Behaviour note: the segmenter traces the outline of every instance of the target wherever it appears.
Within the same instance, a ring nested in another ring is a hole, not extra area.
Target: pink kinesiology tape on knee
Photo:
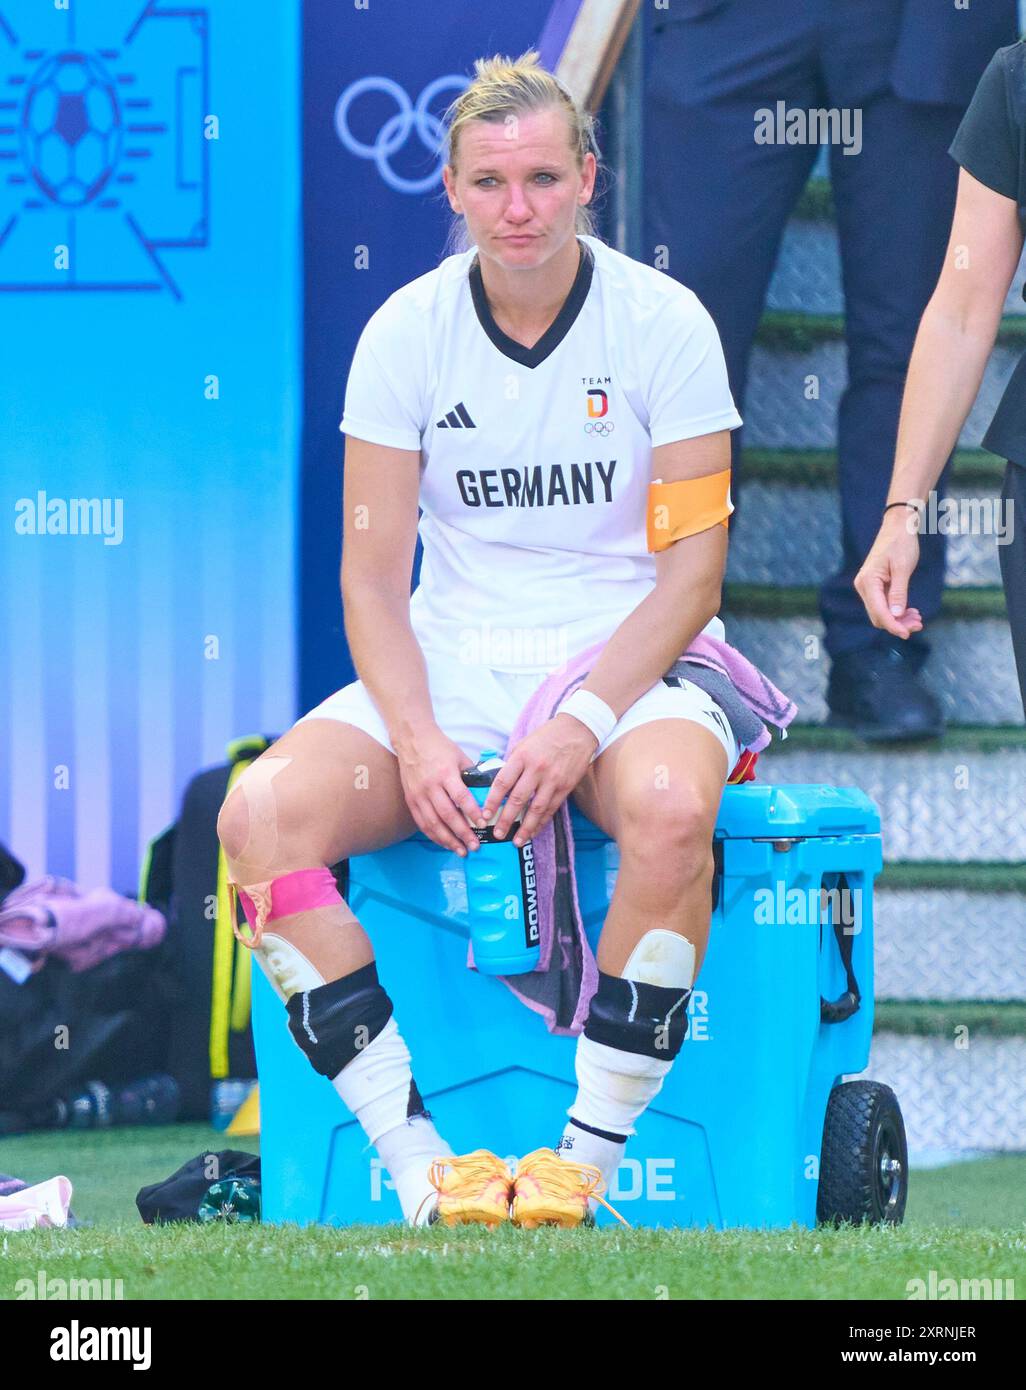
[[[249,939],[242,935],[234,919],[232,924],[236,935],[246,946],[255,947],[259,945],[267,922],[317,908],[344,904],[331,869],[322,867],[297,870],[272,880],[243,887],[232,882],[230,886],[238,895],[253,933]]]

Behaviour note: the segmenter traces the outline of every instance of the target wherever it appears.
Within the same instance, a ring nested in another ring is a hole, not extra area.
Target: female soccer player
[[[905,639],[923,627],[919,612],[907,606],[909,580],[920,556],[917,534],[929,492],[939,479],[977,395],[1023,246],[1026,227],[1026,41],[998,49],[982,76],[949,151],[961,167],[949,246],[939,280],[921,321],[907,373],[892,478],[878,536],[854,582],[874,625]],[[1002,489],[999,555],[1020,689],[1026,711],[1026,354],[1017,363],[982,445],[1007,459]]]
[[[686,1003],[705,951],[710,919],[713,830],[724,785],[742,750],[720,707],[692,683],[672,687],[661,680],[699,632],[723,639],[719,610],[729,511],[729,431],[739,425],[715,325],[693,293],[668,276],[615,251],[594,236],[588,210],[597,172],[592,122],[532,53],[477,61],[475,78],[449,110],[445,187],[466,247],[391,295],[366,324],[351,365],[341,429],[346,435],[342,593],[347,637],[359,678],[309,712],[249,768],[222,807],[218,828],[261,965],[285,1000],[292,1035],[361,1123],[391,1176],[407,1220],[578,1224],[617,1167],[634,1123],[660,1088],[686,1032]],[[516,1175],[486,1149],[457,1158],[426,1114],[368,937],[338,892],[327,865],[395,843],[418,830],[462,856],[476,851],[479,809],[459,775],[489,747],[504,748],[521,708],[548,673],[599,640],[608,640],[583,686],[556,715],[516,745],[484,811],[504,833],[524,808],[518,844],[538,833],[568,797],[618,844],[621,868],[597,953],[600,982],[577,1053],[578,1094],[560,1145],[521,1158]],[[664,500],[672,544],[646,546],[653,497]],[[424,553],[420,586],[409,598],[419,505]]]

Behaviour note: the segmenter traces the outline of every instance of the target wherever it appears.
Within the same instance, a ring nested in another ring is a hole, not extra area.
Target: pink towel
[[[65,960],[73,972],[82,972],[124,949],[151,949],[163,939],[166,931],[165,918],[155,908],[129,899],[105,887],[85,892],[72,881],[51,874],[29,881],[7,894],[0,907],[0,947],[10,947],[33,961],[33,971],[40,970],[50,954]]]
[[[13,1231],[67,1226],[73,1186],[67,1177],[60,1175],[8,1195],[0,1195],[0,1229]]]

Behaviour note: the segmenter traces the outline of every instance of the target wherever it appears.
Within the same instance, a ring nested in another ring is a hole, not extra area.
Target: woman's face
[[[457,150],[458,178],[447,165],[442,172],[453,210],[465,216],[470,237],[481,253],[512,269],[538,266],[555,254],[575,233],[576,208],[588,202],[593,192],[596,167],[595,155],[587,153],[580,171],[570,147],[567,116],[558,107],[542,111],[508,116],[501,124],[472,120],[461,131]]]

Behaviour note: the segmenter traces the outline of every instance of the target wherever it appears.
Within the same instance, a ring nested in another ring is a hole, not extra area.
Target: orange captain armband
[[[677,540],[706,530],[717,524],[727,525],[727,519],[734,509],[730,499],[730,482],[731,472],[729,468],[715,474],[668,483],[656,480],[649,484],[646,524],[648,552],[654,553],[666,549]]]

